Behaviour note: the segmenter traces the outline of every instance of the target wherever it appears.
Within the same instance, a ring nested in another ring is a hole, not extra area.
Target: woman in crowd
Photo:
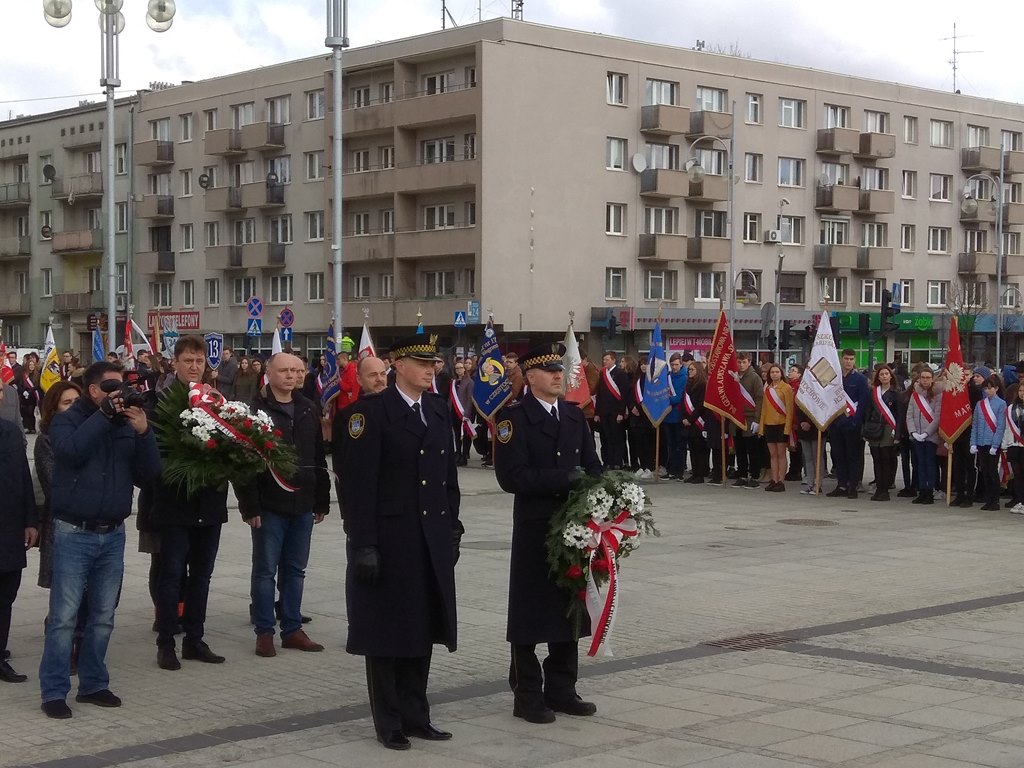
[[[788,457],[789,461],[789,470],[784,478],[788,481],[801,482],[804,465],[803,448],[799,438],[799,433],[796,422],[802,415],[798,410],[794,410],[794,431],[797,436],[795,450],[791,450]],[[795,400],[803,370],[799,365],[793,364],[787,369],[787,382],[793,391]]]
[[[451,393],[446,393],[449,397],[455,443],[457,466],[467,466],[469,454],[475,432],[471,424],[474,411],[471,399],[473,386],[473,381],[463,361],[459,360],[453,366],[454,375],[451,385]]]
[[[873,463],[876,488],[874,494],[870,497],[872,501],[890,501],[890,489],[894,486],[899,425],[899,396],[894,387],[894,378],[891,370],[885,363],[876,366],[871,388],[871,396],[865,405],[862,418],[862,435],[869,447]]]
[[[1000,490],[999,471],[999,455],[1006,426],[1007,405],[1001,398],[1002,386],[997,374],[991,374],[982,384],[983,398],[975,405],[971,429],[970,453],[977,456],[983,481],[983,489],[986,503],[980,508],[984,511],[998,511]]]
[[[638,366],[636,360],[632,357],[627,355],[620,358],[620,367],[627,377],[628,387],[622,394],[626,400],[627,412],[627,419],[625,424],[627,456],[625,457],[624,468],[635,473],[640,469],[639,457],[640,451],[638,432],[635,427],[640,418],[646,418],[640,411],[640,402],[636,398],[636,384],[638,376]],[[634,409],[638,412],[635,416]]]
[[[21,372],[16,381],[19,398],[20,410],[23,426],[28,434],[34,434],[36,430],[36,411],[40,404],[41,396],[38,382],[37,365],[37,357],[26,355]]]
[[[259,387],[259,379],[262,372],[257,373],[256,365],[259,361],[255,358],[240,357],[239,365],[235,380],[235,399],[241,402],[250,403],[254,398]]]
[[[916,457],[913,446],[915,441],[911,436],[907,426],[907,414],[914,389],[921,369],[929,367],[926,363],[918,363],[906,377],[905,382],[898,394],[898,403],[899,407],[898,418],[897,442],[904,487],[895,496],[902,498],[916,498],[918,494],[917,487],[917,474]],[[898,372],[896,381],[903,383]]]
[[[803,466],[803,477],[800,493],[806,495],[814,495],[819,487],[817,475],[817,446],[818,430],[801,407],[796,404],[794,412],[794,429]],[[797,372],[797,383],[805,372],[799,364],[790,367],[790,382],[794,381],[793,372]],[[798,391],[799,384],[790,384],[794,392]]]
[[[635,472],[638,479],[653,479],[656,467],[654,454],[655,446],[655,435],[653,427],[642,406],[647,381],[648,359],[640,358],[637,374],[632,384],[629,396],[629,410],[628,433],[631,451],[635,448],[636,463],[639,465]]]
[[[793,427],[794,407],[794,397],[792,388],[785,380],[782,368],[776,364],[771,364],[767,370],[768,381],[765,388],[759,420],[770,456],[770,478],[765,490],[769,492],[785,492],[784,480],[788,464],[786,455]]]
[[[682,401],[683,410],[681,423],[685,434],[685,443],[689,446],[692,474],[685,482],[695,484],[703,484],[709,473],[709,451],[707,437],[707,428],[704,405],[707,382],[707,375],[705,367],[701,362],[691,361],[688,365],[688,377]]]
[[[1006,428],[1002,443],[1012,474],[1010,485],[1012,492],[1012,498],[1007,504],[1011,512],[1024,515],[1024,436],[1024,386],[1024,382],[1018,380],[1007,389],[1007,397]]]
[[[931,368],[926,365],[918,370],[917,381],[913,386],[908,405],[906,419],[907,430],[912,441],[918,480],[917,486],[918,494],[912,503],[919,504],[933,504],[937,470],[936,456],[939,439],[937,431],[942,407],[942,389],[935,381]]]

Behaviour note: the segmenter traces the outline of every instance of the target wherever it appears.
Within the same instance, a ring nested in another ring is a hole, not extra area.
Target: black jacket
[[[291,492],[282,489],[268,472],[261,473],[253,482],[235,488],[243,520],[269,512],[288,516],[312,513],[328,514],[330,501],[330,482],[327,472],[318,408],[300,393],[293,393],[293,415],[289,415],[284,405],[277,401],[269,386],[262,392],[257,394],[251,404],[252,408],[266,412],[273,419],[275,427],[283,433],[282,440],[296,448],[298,470],[294,477],[284,479],[298,490]]]
[[[24,569],[27,563],[24,542],[24,529],[30,527],[38,527],[33,487],[21,429],[10,421],[0,419],[0,478],[2,478],[4,498],[0,508],[0,573]]]
[[[596,397],[595,413],[603,420],[607,418],[613,422],[618,415],[626,416],[628,407],[630,381],[628,375],[617,365],[611,369],[610,377],[618,389],[618,397],[608,386],[605,379],[605,370],[599,371],[599,382]]]

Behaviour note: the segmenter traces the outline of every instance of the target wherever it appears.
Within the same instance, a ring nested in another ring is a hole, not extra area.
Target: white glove
[[[754,435],[758,434],[759,428],[759,424],[756,422],[752,422],[750,427],[750,431],[752,435]]]
[[[913,433],[913,438],[919,442],[923,442],[926,440],[927,436],[925,433]]]
[[[970,448],[970,452],[973,456],[974,455],[978,453],[978,447],[975,445],[971,445]]]
[[[707,439],[707,433],[706,431],[702,431],[701,434],[702,438]]]
[[[998,454],[999,450],[999,448],[993,445],[990,449],[990,455],[994,456]]]

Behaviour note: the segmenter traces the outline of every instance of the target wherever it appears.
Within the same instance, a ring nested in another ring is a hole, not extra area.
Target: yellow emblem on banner
[[[497,440],[503,444],[507,444],[513,435],[513,426],[509,420],[504,420],[497,425],[496,430],[496,434]]]
[[[365,426],[365,418],[363,414],[359,413],[355,413],[350,418],[348,424],[348,431],[351,438],[358,439],[363,433]]]

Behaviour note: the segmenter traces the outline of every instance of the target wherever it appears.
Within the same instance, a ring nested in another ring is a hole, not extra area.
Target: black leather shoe
[[[194,660],[211,664],[219,664],[225,662],[225,657],[215,654],[204,641],[200,641],[194,644],[182,645],[182,649],[181,658],[188,660]]]
[[[408,736],[434,741],[444,741],[452,739],[452,733],[436,728],[431,722],[423,726],[407,727],[402,728],[403,733]]]
[[[840,486],[835,489],[831,492],[825,494],[825,496],[831,498],[846,497],[848,493],[846,489]]]
[[[67,719],[73,716],[72,711],[63,698],[42,702],[41,706],[41,710],[45,713],[47,717],[54,719]]]
[[[158,666],[162,669],[170,671],[180,670],[181,664],[173,647],[168,646],[158,648],[157,660]]]
[[[377,733],[377,739],[384,747],[394,750],[410,750],[411,744],[402,731],[396,730],[385,733]]]
[[[547,702],[548,707],[555,712],[559,712],[573,716],[591,716],[597,713],[597,708],[594,703],[583,701],[578,695],[575,698],[567,701],[559,702],[555,702],[551,701]]]
[[[27,675],[17,673],[13,668],[8,661],[4,660],[0,662],[0,680],[10,683],[21,683],[27,681]]]
[[[537,709],[522,707],[515,705],[513,711],[514,716],[525,720],[530,723],[539,724],[547,724],[555,722],[556,718],[554,711],[546,707]]]
[[[122,706],[122,700],[114,694],[108,689],[103,689],[94,693],[86,694],[77,694],[76,701],[80,703],[88,703],[107,708],[116,708]]]

